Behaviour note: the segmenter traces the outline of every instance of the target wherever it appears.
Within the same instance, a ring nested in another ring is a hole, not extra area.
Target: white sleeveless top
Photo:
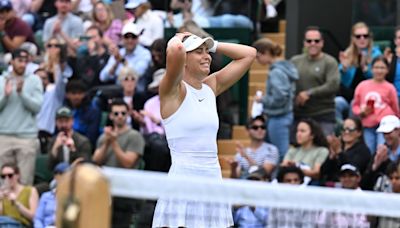
[[[219,125],[216,103],[216,96],[210,87],[203,83],[200,90],[196,89],[184,82],[186,89],[186,95],[182,103],[176,112],[166,119],[163,122],[169,147],[171,152],[172,165],[170,170],[170,174],[180,174],[182,170],[178,167],[185,168],[189,168],[194,171],[192,174],[199,174],[193,169],[200,169],[203,173],[205,168],[210,170],[200,176],[220,176],[220,168],[217,155],[217,144],[216,142]],[[185,169],[186,174],[190,175],[190,171]]]
[[[184,82],[187,91],[184,100],[176,112],[166,119],[163,122],[171,154],[172,164],[168,174],[170,176],[181,176],[185,178],[205,177],[207,178],[222,179],[220,166],[218,161],[216,140],[219,123],[216,106],[216,98],[214,93],[208,85],[202,83],[202,87],[199,91]],[[155,210],[153,220],[152,227],[161,227],[216,228],[231,227],[233,224],[231,206],[227,204],[213,203],[205,203],[194,199],[191,201],[178,200],[173,198],[159,198]]]

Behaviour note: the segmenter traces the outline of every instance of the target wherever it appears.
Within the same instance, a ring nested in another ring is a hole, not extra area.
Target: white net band
[[[357,213],[369,215],[395,217],[400,217],[400,196],[396,194],[365,191],[361,191],[331,188],[316,187],[310,186],[302,187],[253,181],[229,179],[218,180],[199,177],[194,178],[182,177],[171,177],[164,173],[151,172],[136,170],[131,170],[103,167],[103,172],[110,182],[112,195],[122,197],[146,199],[157,199],[160,197],[172,197],[178,200],[191,200],[196,199],[196,201],[244,205],[255,205],[264,207],[297,209],[308,210],[321,210],[329,212],[334,212]]]

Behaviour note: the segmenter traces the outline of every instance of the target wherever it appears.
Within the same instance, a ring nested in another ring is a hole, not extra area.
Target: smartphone
[[[370,98],[367,102],[367,107],[369,107],[372,111],[373,113],[374,109],[374,106],[375,100],[371,99]]]

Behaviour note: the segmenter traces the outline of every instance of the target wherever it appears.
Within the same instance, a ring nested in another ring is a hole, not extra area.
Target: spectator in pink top
[[[133,118],[140,124],[141,128],[140,127],[141,133],[145,135],[153,133],[157,133],[161,135],[165,135],[161,120],[160,107],[160,99],[158,94],[157,94],[146,101],[144,105],[144,109],[139,112],[133,110]],[[153,73],[153,82],[148,85],[148,89],[155,92],[159,92],[158,91],[159,84],[161,80],[165,73],[165,69],[161,68]]]
[[[121,39],[121,33],[123,25],[121,20],[117,19],[115,19],[110,7],[103,2],[102,1],[98,1],[94,6],[93,10],[93,14],[92,16],[94,24],[101,28],[101,29],[103,33],[104,40],[107,45],[114,44],[119,44]]]
[[[362,82],[356,87],[354,101],[352,108],[354,114],[359,116],[362,120],[362,124],[364,128],[364,138],[367,145],[371,152],[371,153],[375,153],[377,145],[384,144],[383,133],[377,133],[376,130],[382,118],[388,115],[399,115],[399,110],[397,94],[395,87],[390,83],[385,80],[387,74],[389,69],[389,64],[383,56],[379,56],[372,61],[372,68],[373,78]]]

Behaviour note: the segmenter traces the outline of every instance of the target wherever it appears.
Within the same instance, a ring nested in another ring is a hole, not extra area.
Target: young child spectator
[[[262,38],[254,42],[252,46],[256,48],[257,52],[256,61],[265,66],[269,66],[267,81],[266,83],[267,93],[262,100],[264,108],[264,113],[268,116],[267,129],[268,138],[272,144],[278,147],[280,156],[281,161],[289,148],[290,138],[290,130],[292,126],[293,118],[293,103],[295,90],[296,86],[295,83],[298,78],[298,72],[294,65],[288,61],[278,59],[282,52],[282,48],[277,44],[266,38]],[[261,102],[260,97],[257,102]]]
[[[301,168],[305,175],[315,181],[319,179],[320,175],[320,168],[327,158],[329,153],[328,149],[328,144],[324,135],[322,131],[317,122],[310,119],[304,119],[306,120],[301,120],[297,126],[296,140],[298,146],[290,148],[285,156],[281,165],[284,166],[297,166]]]
[[[360,119],[353,117],[346,119],[343,124],[341,135],[339,138],[332,135],[327,137],[329,145],[329,155],[327,159],[323,164],[321,168],[321,178],[323,182],[335,182],[339,180],[339,175],[340,167],[345,164],[351,164],[356,167],[357,167],[361,174],[363,175],[368,166],[371,158],[371,154],[369,150],[364,141],[362,124]]]
[[[11,227],[32,226],[34,216],[37,208],[38,202],[38,194],[35,188],[30,186],[24,185],[20,183],[20,171],[17,165],[13,163],[4,163],[1,168],[1,174],[0,176],[4,183],[1,187],[0,196],[2,200],[0,208],[0,214],[3,215],[0,219],[0,227],[9,227],[6,225],[15,225]]]
[[[277,148],[273,145],[263,142],[266,134],[265,120],[263,116],[258,116],[251,119],[247,126],[247,130],[251,141],[249,147],[244,147],[241,143],[237,142],[237,153],[234,161],[230,161],[231,165],[231,174],[234,179],[238,177],[243,178],[247,176],[250,168],[254,166],[262,166],[264,169],[270,176],[279,162],[279,153]]]
[[[349,114],[350,103],[354,96],[355,89],[360,82],[364,80],[372,78],[372,72],[371,61],[382,54],[379,47],[373,45],[373,38],[369,28],[365,22],[358,22],[353,25],[351,31],[350,43],[345,51],[339,53],[339,61],[340,59],[339,69],[341,76],[341,85],[339,93],[341,95],[335,98],[336,110],[336,117],[341,120]]]
[[[372,61],[372,68],[373,78],[362,82],[356,87],[354,98],[354,102],[352,106],[353,113],[361,118],[364,129],[364,139],[371,153],[375,153],[377,146],[383,144],[384,142],[382,133],[376,132],[379,123],[385,115],[399,115],[399,106],[397,98],[397,93],[395,87],[390,83],[385,80],[387,74],[389,69],[389,64],[383,56],[379,56]]]
[[[49,143],[48,147],[49,155],[49,164],[50,170],[54,168],[56,164],[61,162],[65,162],[69,164],[74,164],[83,160],[88,162],[91,158],[92,150],[91,144],[88,138],[78,133],[73,130],[74,120],[72,111],[66,107],[62,107],[56,111],[56,124],[58,132],[57,135],[53,136]]]
[[[43,102],[43,92],[42,83],[38,76],[31,74],[25,72],[28,61],[28,54],[26,50],[17,49],[12,52],[12,59],[13,71],[5,73],[0,79],[0,146],[0,165],[10,161],[15,161],[21,170],[21,183],[26,184],[32,184],[34,171],[36,154],[39,146],[37,138],[38,130],[36,124],[36,116],[40,109]]]

